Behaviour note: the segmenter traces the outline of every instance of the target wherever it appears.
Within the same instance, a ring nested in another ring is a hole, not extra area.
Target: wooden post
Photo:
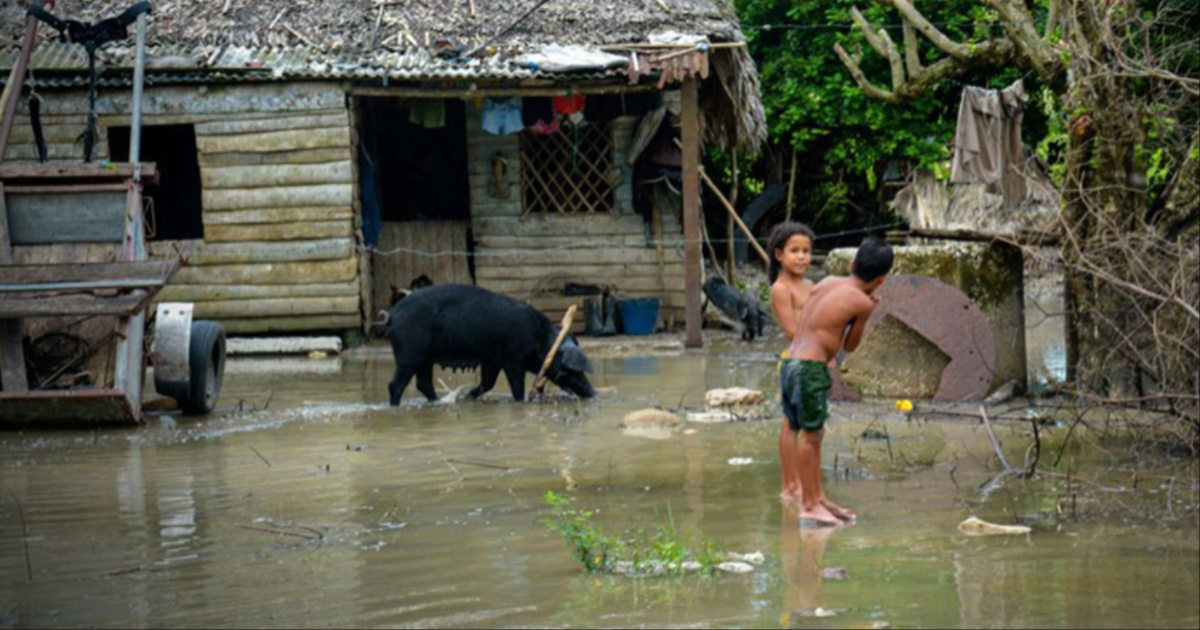
[[[727,221],[726,230],[726,247],[728,283],[736,289],[735,266],[735,225],[733,216],[729,216]],[[736,207],[739,190],[739,178],[737,145],[735,143],[731,150],[731,169],[732,181],[729,199],[732,206]]]
[[[0,319],[0,389],[10,392],[20,392],[27,391],[28,387],[21,333],[21,324],[19,319]],[[0,181],[0,265],[13,264],[5,198],[4,185]]]
[[[700,195],[699,128],[698,92],[697,81],[693,76],[683,80],[681,93],[682,141],[682,166],[685,279],[685,296],[686,348],[702,348],[701,327],[702,322],[701,305],[701,285],[703,271],[701,265]]]

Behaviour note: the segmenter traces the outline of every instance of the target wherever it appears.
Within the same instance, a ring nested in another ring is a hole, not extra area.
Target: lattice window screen
[[[609,124],[590,122],[584,126],[562,125],[556,133],[540,136],[524,131],[520,133],[522,185],[524,205],[523,214],[540,213],[577,214],[615,211],[612,136]]]

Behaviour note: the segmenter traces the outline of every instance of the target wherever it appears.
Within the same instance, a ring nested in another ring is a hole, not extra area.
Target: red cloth
[[[575,95],[573,96],[557,96],[553,98],[553,108],[555,113],[565,115],[583,111],[585,106],[585,95]]]

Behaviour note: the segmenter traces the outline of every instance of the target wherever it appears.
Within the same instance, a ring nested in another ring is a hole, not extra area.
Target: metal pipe
[[[133,169],[133,180],[140,185],[141,179],[140,152],[142,105],[144,74],[146,22],[146,12],[137,15],[136,26],[136,52],[134,74],[132,109],[132,119],[129,154]]]
[[[0,98],[0,144],[0,162],[2,162],[12,128],[21,91],[25,81],[28,62],[35,44],[35,39],[37,28],[37,18],[32,14],[28,14],[20,50],[16,62],[11,70]],[[53,1],[47,1],[46,6],[53,7]]]

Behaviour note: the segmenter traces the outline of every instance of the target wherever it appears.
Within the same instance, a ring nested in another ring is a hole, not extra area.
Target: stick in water
[[[983,420],[988,435],[995,451],[1006,472],[1012,473],[1013,469],[1007,461],[1001,449],[991,424],[984,406],[980,404],[979,413]]]
[[[569,332],[577,306],[573,303],[568,309],[561,323],[560,331],[556,339],[545,358],[537,376],[533,384],[529,397],[532,398],[535,394],[540,395],[543,390],[547,380],[545,374],[552,363],[553,359]]]

